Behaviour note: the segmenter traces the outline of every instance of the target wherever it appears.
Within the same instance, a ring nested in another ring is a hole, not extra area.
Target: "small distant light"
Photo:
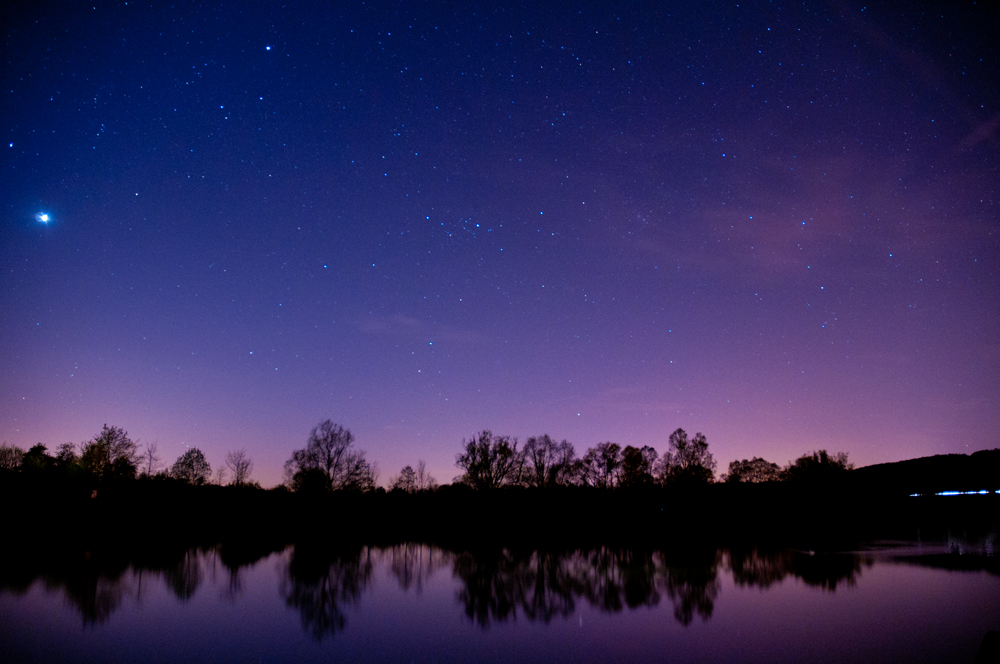
[[[266,45],[265,48],[265,50],[270,51],[272,47],[270,45]]]
[[[50,214],[42,212],[35,215],[35,217],[38,222],[43,223],[48,223],[51,219]]]

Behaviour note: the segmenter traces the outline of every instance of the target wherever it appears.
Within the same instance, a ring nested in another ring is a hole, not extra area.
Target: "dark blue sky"
[[[1000,446],[1000,285],[997,199],[1000,108],[997,10],[988,3],[912,5],[725,3],[696,8],[658,3],[496,6],[461,3],[430,10],[404,3],[160,4],[15,3],[4,10],[3,131],[0,237],[0,440],[24,446],[89,440],[106,423],[123,427],[142,444],[156,442],[166,463],[195,445],[217,466],[228,449],[246,447],[265,486],[279,481],[281,464],[325,417],[349,427],[385,478],[422,457],[441,481],[450,481],[461,440],[484,428],[522,438],[544,433],[573,442],[579,453],[604,440],[663,449],[677,427],[704,432],[722,470],[731,460],[759,455],[782,464],[811,449],[845,450],[859,464]]]

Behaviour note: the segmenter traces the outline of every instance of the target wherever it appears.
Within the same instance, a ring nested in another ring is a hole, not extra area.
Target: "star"
[[[46,224],[52,219],[49,214],[45,212],[40,212],[35,215],[36,220],[41,223]]]

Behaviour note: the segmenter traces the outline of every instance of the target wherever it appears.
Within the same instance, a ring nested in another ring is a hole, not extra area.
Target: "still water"
[[[221,549],[194,549],[146,562],[106,563],[82,553],[60,564],[5,576],[0,584],[0,660],[8,662],[94,662],[527,661],[548,662],[665,661],[688,662],[972,662],[987,630],[1000,630],[1000,576],[990,541],[970,551],[947,545],[884,545],[850,553],[828,554],[786,550],[679,548],[675,550],[598,549],[555,552],[501,549],[458,552],[417,544],[339,549],[292,547],[257,558]]]

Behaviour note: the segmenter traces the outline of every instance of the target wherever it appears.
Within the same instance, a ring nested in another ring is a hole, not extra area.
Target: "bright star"
[[[41,223],[48,223],[51,219],[50,215],[44,212],[40,212],[35,215],[36,220]]]

